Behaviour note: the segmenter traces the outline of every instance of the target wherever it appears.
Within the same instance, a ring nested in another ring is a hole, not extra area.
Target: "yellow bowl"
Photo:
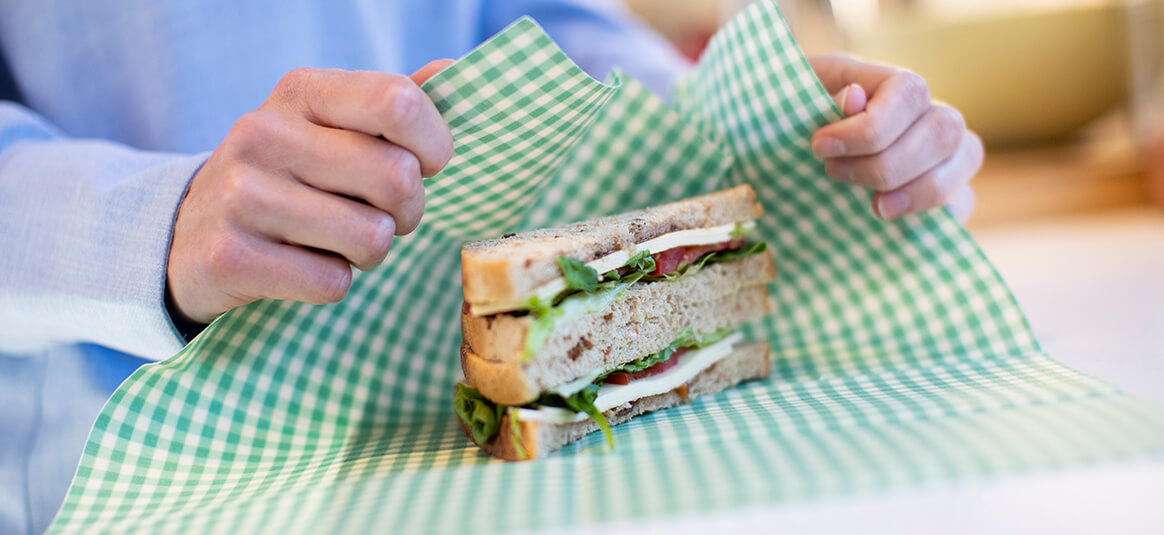
[[[848,35],[851,50],[861,55],[905,66],[926,77],[934,97],[961,109],[969,126],[981,135],[987,144],[995,146],[1022,145],[1062,140],[1113,107],[1126,97],[1129,90],[1129,48],[1126,13],[1120,4],[1067,8],[1052,11],[990,16],[959,20],[897,16],[865,33]]]

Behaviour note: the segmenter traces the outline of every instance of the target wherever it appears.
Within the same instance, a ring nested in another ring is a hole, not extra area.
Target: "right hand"
[[[336,302],[345,297],[351,282],[351,265],[365,271],[382,263],[396,235],[405,235],[416,228],[425,209],[422,176],[433,176],[450,160],[454,143],[448,127],[419,85],[451,61],[443,60],[429,64],[409,77],[385,73],[298,69],[286,74],[260,108],[241,117],[195,176],[178,212],[167,270],[168,287],[177,310],[188,319],[206,324],[227,310],[263,298],[287,299],[317,304]]]

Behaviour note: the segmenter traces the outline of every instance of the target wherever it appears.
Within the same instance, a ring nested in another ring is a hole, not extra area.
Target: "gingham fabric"
[[[51,530],[58,533],[313,533],[326,532],[459,533],[549,529],[754,506],[1164,453],[1164,413],[1045,357],[1005,285],[965,232],[943,211],[883,223],[870,215],[868,191],[828,180],[807,147],[810,134],[839,115],[802,56],[772,1],[751,6],[716,36],[697,68],[677,89],[673,111],[628,79],[597,83],[577,70],[532,21],[521,20],[424,85],[454,130],[457,153],[447,169],[428,183],[429,210],[419,231],[399,240],[383,267],[358,276],[346,301],[325,307],[263,301],[225,314],[176,357],[138,369],[117,391],[97,419],[71,490]],[[459,370],[459,245],[467,240],[642,207],[743,182],[754,185],[766,210],[757,234],[770,242],[780,273],[771,290],[776,312],[748,328],[749,336],[772,341],[773,377],[615,427],[616,450],[603,454],[600,433],[536,462],[507,463],[484,456],[459,430],[450,405]]]

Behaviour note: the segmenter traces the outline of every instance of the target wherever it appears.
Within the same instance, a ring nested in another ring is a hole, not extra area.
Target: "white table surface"
[[[1093,215],[988,228],[974,232],[974,236],[1016,296],[1045,350],[1053,357],[1077,369],[1106,380],[1139,397],[1164,407],[1164,209],[1138,208]]]
[[[1164,407],[1164,210],[1144,208],[974,230],[973,235],[1016,295],[1045,350],[1053,357],[1073,367],[1106,380],[1139,397]],[[1098,533],[1164,533],[1164,460],[1146,460],[1025,475],[1007,476],[824,501],[699,516],[680,516],[576,532],[725,535],[731,533]]]

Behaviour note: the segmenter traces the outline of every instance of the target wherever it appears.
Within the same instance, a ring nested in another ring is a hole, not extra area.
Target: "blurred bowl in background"
[[[862,32],[848,32],[847,39],[851,51],[866,57],[904,66],[926,77],[934,98],[946,101],[963,112],[969,126],[981,135],[987,144],[995,147],[1029,145],[1063,140],[1128,97],[1129,85],[1129,47],[1126,16],[1121,3],[1103,5],[1024,13],[1003,13],[961,19],[935,17],[906,12],[884,14],[881,22]]]

